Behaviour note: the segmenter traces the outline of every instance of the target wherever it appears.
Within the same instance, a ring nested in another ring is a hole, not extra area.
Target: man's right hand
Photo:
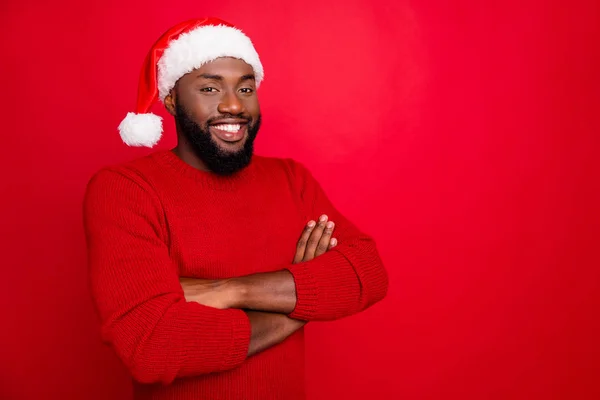
[[[296,253],[293,262],[295,264],[302,262],[308,261],[324,253],[328,250],[337,245],[337,240],[331,237],[335,226],[333,221],[328,221],[328,217],[326,215],[322,215],[318,222],[310,221],[306,226],[302,233],[300,238],[297,243]]]

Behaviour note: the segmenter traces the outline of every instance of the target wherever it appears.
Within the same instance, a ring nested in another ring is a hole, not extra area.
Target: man
[[[360,312],[383,298],[387,291],[387,275],[372,239],[357,229],[334,208],[307,169],[293,160],[253,156],[253,143],[260,126],[261,115],[256,92],[265,74],[252,42],[243,33],[222,20],[212,19],[189,20],[170,29],[156,42],[145,61],[139,87],[137,113],[129,113],[119,127],[122,139],[129,145],[152,147],[161,138],[161,118],[147,112],[158,97],[175,120],[178,144],[172,151],[159,151],[129,162],[104,168],[91,178],[83,204],[92,291],[101,319],[103,336],[132,373],[136,399],[304,399],[304,345],[303,326],[310,321],[334,320]]]

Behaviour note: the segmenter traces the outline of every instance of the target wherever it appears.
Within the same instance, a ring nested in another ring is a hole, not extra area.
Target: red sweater
[[[216,279],[286,269],[293,274],[297,288],[297,305],[290,317],[306,320],[333,320],[361,311],[383,298],[387,290],[387,275],[371,238],[359,231],[332,206],[318,184],[302,165],[291,160],[254,156],[251,165],[233,177],[221,177],[194,169],[169,151],[161,151],[131,162],[102,169],[89,182],[84,203],[84,214],[92,291],[101,320],[103,339],[111,345],[133,375],[135,399],[168,399],[291,400],[304,398],[304,333],[301,329],[280,344],[247,358],[251,328],[245,313],[236,309],[219,310],[185,300],[178,276]],[[307,221],[326,213],[336,224],[334,235],[339,241],[336,247],[311,261],[291,265],[298,238]]]

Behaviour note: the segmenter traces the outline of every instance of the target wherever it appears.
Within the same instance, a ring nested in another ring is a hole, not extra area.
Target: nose
[[[243,103],[241,102],[236,93],[232,93],[228,91],[222,97],[218,107],[218,111],[223,114],[228,114],[237,115],[245,112],[245,108]]]

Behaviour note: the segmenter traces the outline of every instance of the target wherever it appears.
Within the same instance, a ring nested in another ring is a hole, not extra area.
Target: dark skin
[[[225,152],[238,152],[248,138],[247,126],[259,117],[260,111],[253,69],[250,65],[238,59],[223,56],[182,77],[163,102],[171,115],[176,115],[176,101],[185,109],[194,122],[200,126],[208,125],[212,140]],[[287,317],[296,307],[296,291],[294,279],[288,270],[273,272],[256,274],[224,280],[209,280],[190,278],[180,278],[186,300],[217,308],[236,308],[245,310],[252,328],[248,356],[252,355],[279,343],[307,323]],[[310,221],[300,235],[292,263],[306,262],[321,255],[338,243],[332,236],[335,224],[322,215],[318,222]],[[207,167],[195,153],[183,134],[178,131],[178,145],[172,150],[186,163],[200,170],[208,171]],[[221,123],[242,125],[240,137],[229,137],[217,128]]]
[[[251,66],[240,60],[228,57],[224,57],[215,60],[183,76],[177,83],[175,87],[165,99],[164,104],[170,114],[175,115],[176,111],[175,103],[176,99],[185,108],[196,123],[203,126],[210,121],[214,121],[210,128],[212,138],[223,151],[234,152],[241,150],[248,136],[246,131],[242,140],[234,142],[228,142],[221,139],[213,128],[220,123],[239,123],[244,126],[248,124],[248,120],[256,121],[260,113],[260,109],[253,70]],[[196,155],[183,135],[178,132],[178,143],[173,151],[184,161],[195,168],[206,171],[207,167]]]
[[[235,278],[220,280],[207,280],[191,278],[181,278],[180,280],[187,300],[221,309],[232,308],[265,311],[277,313],[288,314],[292,312],[296,305],[296,293],[294,281],[288,270],[254,274]],[[323,254],[337,244],[335,239],[331,239],[334,228],[333,221],[330,228],[324,215],[320,222],[310,221],[302,232],[297,244],[292,264],[309,261]]]
[[[294,280],[288,270],[254,274],[236,278],[219,280],[209,280],[190,278],[179,278],[186,300],[221,309],[230,308],[244,309],[250,321],[252,327],[248,356],[255,354],[279,343],[306,324],[307,322],[290,318],[286,315],[294,310],[296,303],[296,293]],[[303,231],[297,245],[293,263],[305,262],[321,255],[337,244],[335,240],[330,239],[334,228],[327,226],[326,217],[314,225],[309,222]]]

